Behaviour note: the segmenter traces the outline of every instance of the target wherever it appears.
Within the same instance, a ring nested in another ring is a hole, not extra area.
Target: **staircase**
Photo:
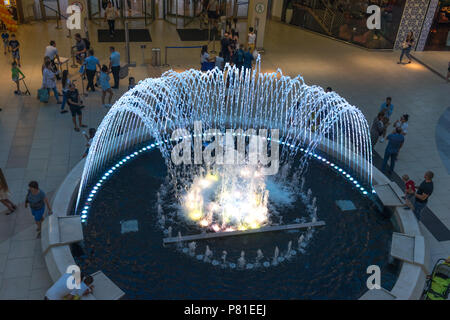
[[[325,0],[319,0],[314,2],[314,3],[311,7],[295,3],[293,5],[298,8],[302,10],[307,11],[328,35],[332,35],[335,27],[339,27],[343,23],[344,19],[343,14],[334,10]]]

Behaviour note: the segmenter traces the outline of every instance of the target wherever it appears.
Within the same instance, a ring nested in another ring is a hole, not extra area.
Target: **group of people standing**
[[[223,70],[226,63],[236,66],[239,70],[242,68],[246,69],[251,69],[255,58],[255,46],[256,36],[252,28],[249,28],[248,40],[247,45],[245,45],[239,42],[239,33],[232,30],[230,32],[226,31],[221,41],[221,49],[218,56],[211,58],[208,52],[208,48],[206,45],[202,47],[201,56],[201,70],[206,71],[216,67]]]

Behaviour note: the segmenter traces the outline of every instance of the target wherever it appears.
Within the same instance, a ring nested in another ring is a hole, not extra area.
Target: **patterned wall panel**
[[[416,40],[419,38],[422,27],[423,22],[425,18],[430,0],[407,0],[398,32],[397,37],[394,48],[396,49],[400,49],[402,43],[405,39],[409,31],[412,31]]]
[[[438,4],[439,0],[431,0],[429,6],[428,11],[426,15],[424,23],[423,22],[422,32],[419,39],[416,50],[419,51],[423,51],[433,22],[434,15],[436,11]]]

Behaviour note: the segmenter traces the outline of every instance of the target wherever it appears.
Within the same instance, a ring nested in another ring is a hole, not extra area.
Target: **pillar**
[[[265,29],[266,25],[268,9],[268,0],[249,0],[248,9],[248,27],[252,27],[256,30],[257,36],[256,43],[256,47],[258,51],[263,52],[264,50],[263,44],[264,44]]]
[[[435,11],[438,0],[407,0],[405,6],[395,42],[394,49],[401,49],[401,44],[406,38],[409,31],[413,32],[416,43],[416,50],[423,50],[424,45],[432,22],[434,12],[432,9],[433,5]]]

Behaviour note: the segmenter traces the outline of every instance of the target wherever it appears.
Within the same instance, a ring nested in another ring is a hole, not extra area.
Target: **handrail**
[[[62,17],[67,20],[69,18],[63,15],[58,11],[44,4],[43,5],[44,7],[51,10],[52,11],[53,11],[59,15],[61,17]]]

